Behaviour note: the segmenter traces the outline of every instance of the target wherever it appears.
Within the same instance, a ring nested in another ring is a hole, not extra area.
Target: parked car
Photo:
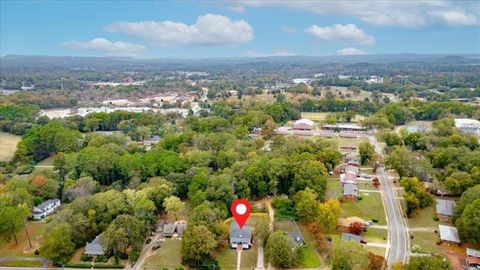
[[[155,250],[161,248],[161,245],[159,244],[155,245],[152,247],[152,250]]]
[[[149,238],[148,240],[147,238],[146,244],[150,244],[152,240]]]

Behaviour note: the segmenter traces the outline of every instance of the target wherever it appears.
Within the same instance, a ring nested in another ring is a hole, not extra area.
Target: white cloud
[[[108,40],[104,38],[95,38],[90,40],[84,41],[68,41],[61,44],[64,47],[77,50],[88,50],[99,51],[111,56],[136,56],[145,51],[146,47],[142,45],[129,43],[120,41],[113,42]]]
[[[270,53],[266,53],[253,50],[248,51],[243,54],[247,57],[255,58],[258,57],[268,57],[281,56],[279,57],[286,56],[293,56],[297,55],[296,53],[289,51],[285,49],[275,49]]]
[[[297,31],[296,28],[286,25],[282,25],[284,26],[281,26],[281,31],[285,33],[295,33]]]
[[[367,54],[363,51],[359,49],[353,48],[345,48],[337,50],[337,54],[342,55],[363,55]]]
[[[439,11],[431,12],[430,14],[431,16],[439,21],[451,26],[462,25],[476,25],[480,24],[480,18],[476,15],[472,13],[466,13],[461,11],[455,10],[451,10],[447,11]]]
[[[271,0],[245,0],[243,1],[236,1],[230,4],[241,5],[248,7],[262,7],[275,6],[310,12],[322,15],[333,15],[348,16],[356,18],[366,23],[374,25],[392,25],[410,28],[418,28],[433,23],[440,23],[452,25],[470,24],[472,21],[479,25],[480,9],[478,2],[439,0],[408,1],[390,0],[378,1],[374,0],[368,1],[313,1],[299,0],[295,1]],[[452,24],[450,19],[439,20],[437,12],[445,14],[440,16],[446,16],[453,11],[459,13],[453,17],[464,17],[469,19],[454,20],[455,22],[464,22]]]
[[[238,13],[242,13],[241,14],[245,13],[245,7],[241,5],[227,5],[226,8],[231,11]]]
[[[335,24],[330,26],[322,27],[315,25],[311,26],[304,31],[320,39],[331,41],[336,41],[349,44],[354,44],[367,45],[372,44],[376,41],[373,37],[368,35],[360,29],[354,24],[348,24],[344,25],[340,24]]]
[[[204,45],[208,46],[215,45],[233,45],[243,43],[250,41],[254,38],[253,30],[249,23],[243,20],[232,21],[229,17],[211,14],[207,14],[198,17],[195,24],[189,25],[180,22],[162,21],[117,22],[106,26],[103,29],[110,32],[121,32],[133,36],[143,37],[149,44],[156,46],[166,47]]]

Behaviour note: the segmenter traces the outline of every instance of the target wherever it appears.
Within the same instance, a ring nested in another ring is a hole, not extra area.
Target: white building
[[[455,127],[461,131],[467,133],[471,133],[480,134],[480,121],[474,119],[462,118],[456,118],[458,119],[454,119],[455,123]]]
[[[370,84],[373,83],[379,83],[379,84],[383,83],[383,77],[379,76],[370,76],[370,79],[366,80],[366,82]]]
[[[58,199],[50,199],[34,207],[33,214],[33,219],[35,219],[39,220],[44,218],[54,212],[61,204],[60,200]]]
[[[313,128],[314,122],[308,119],[300,119],[295,122],[293,128],[295,130],[312,130]]]
[[[297,79],[293,79],[292,82],[296,85],[301,84],[299,83],[309,84],[313,81],[312,80],[311,78],[295,78]]]

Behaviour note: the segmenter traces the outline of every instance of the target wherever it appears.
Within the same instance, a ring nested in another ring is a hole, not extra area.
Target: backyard
[[[182,241],[175,239],[167,239],[163,244],[162,242],[161,248],[157,249],[153,254],[146,258],[144,263],[141,267],[141,269],[160,269],[165,268],[170,269],[174,269],[181,266],[182,260],[181,251]]]
[[[42,240],[45,227],[45,222],[27,222],[27,229],[29,233],[31,240],[33,248],[29,248],[29,242],[25,230],[23,229],[17,232],[16,237],[17,235],[18,244],[15,244],[15,240],[12,238],[8,243],[0,242],[0,253],[2,257],[34,257],[34,251],[39,247]]]

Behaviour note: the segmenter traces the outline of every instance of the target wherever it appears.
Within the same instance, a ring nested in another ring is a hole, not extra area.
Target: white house
[[[58,199],[50,199],[34,207],[33,212],[33,219],[35,219],[39,220],[44,218],[54,212],[61,204],[60,200]]]

